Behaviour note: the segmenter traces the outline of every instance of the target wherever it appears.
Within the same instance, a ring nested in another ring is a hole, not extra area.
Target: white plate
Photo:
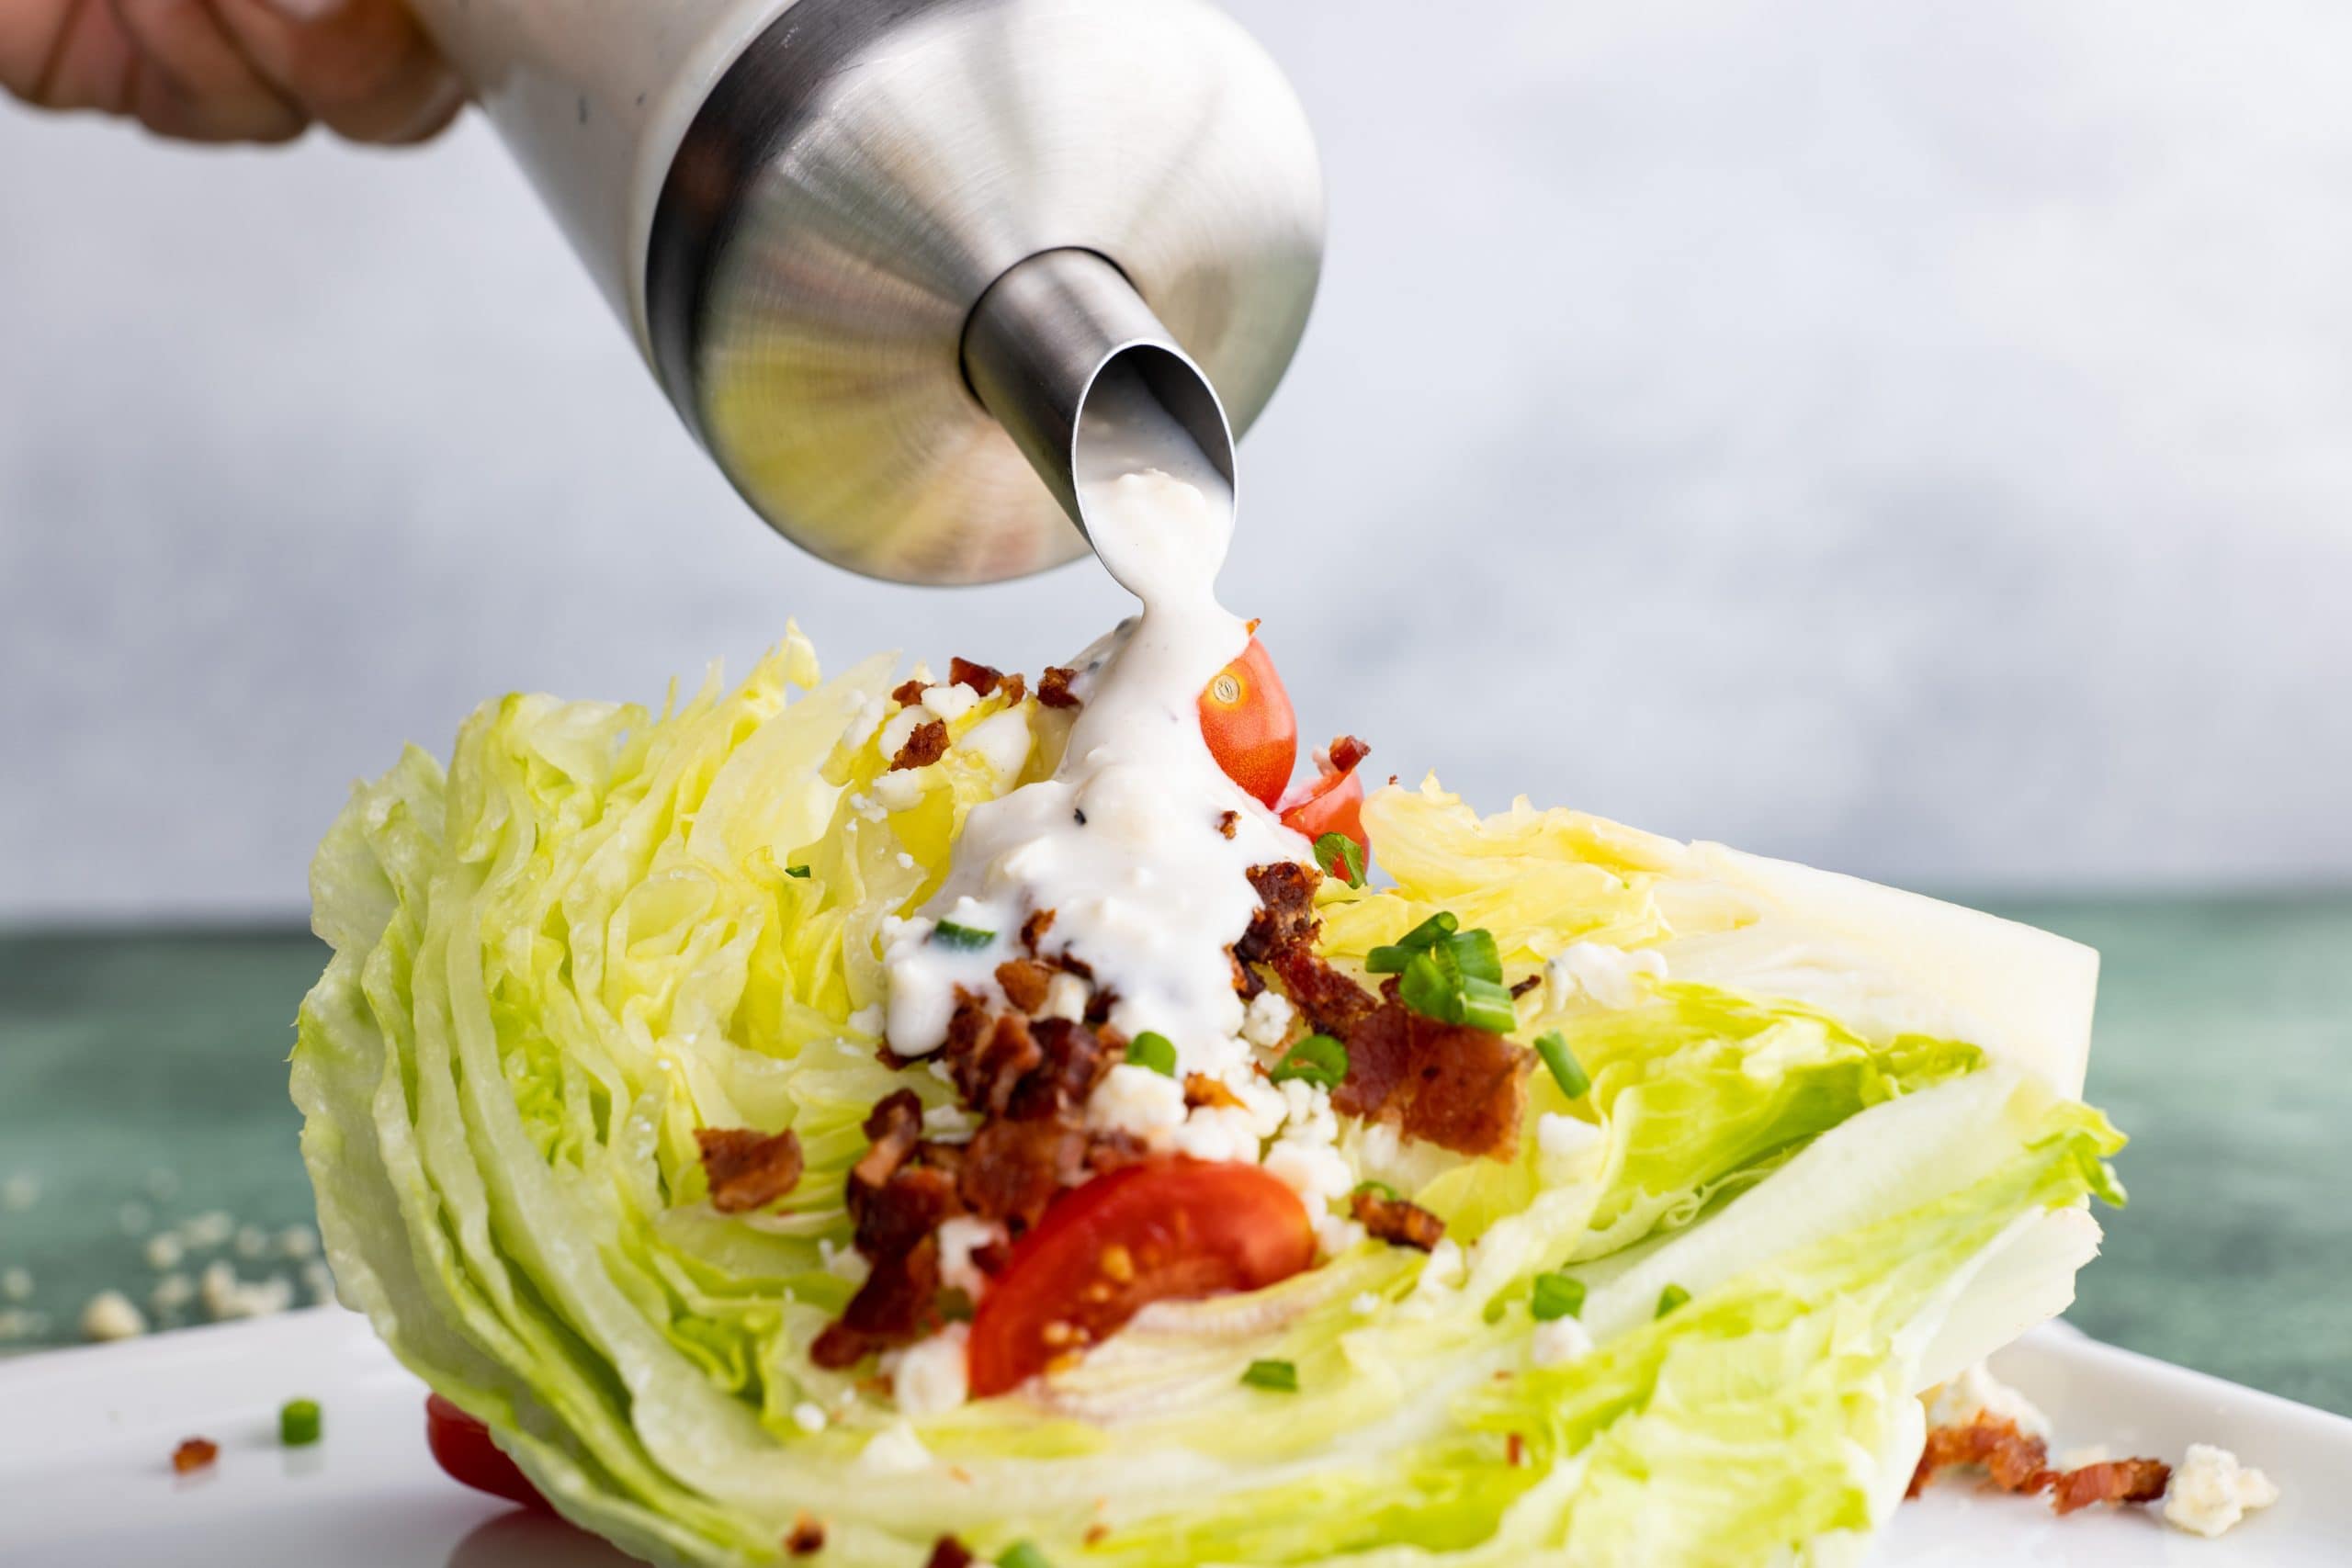
[[[247,1568],[257,1562],[366,1568],[616,1568],[627,1559],[558,1523],[472,1494],[441,1477],[422,1444],[422,1387],[393,1362],[356,1316],[328,1308],[0,1363],[0,1562],[17,1568]],[[2352,1538],[2352,1422],[2104,1346],[2060,1327],[2038,1331],[1995,1359],[1996,1370],[2048,1410],[2064,1443],[2104,1441],[2117,1451],[2175,1459],[2191,1440],[2229,1446],[2281,1483],[2283,1501],[2217,1542],[2166,1530],[2148,1510],[2098,1510],[2056,1520],[2040,1504],[1947,1483],[1901,1510],[1880,1562],[1901,1567],[2026,1563],[2089,1568],[2345,1563]],[[325,1440],[311,1450],[280,1450],[275,1415],[283,1400],[307,1395],[324,1406]],[[174,1476],[168,1458],[181,1438],[202,1435],[221,1446],[216,1464],[191,1477]]]

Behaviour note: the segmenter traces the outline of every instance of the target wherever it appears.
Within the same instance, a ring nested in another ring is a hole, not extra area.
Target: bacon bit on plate
[[[2165,1495],[2171,1475],[2169,1465],[2146,1458],[2095,1462],[2057,1474],[2052,1482],[2053,1512],[2063,1516],[2097,1503],[2133,1504],[2153,1501]]]
[[[1543,984],[1544,976],[1542,972],[1531,975],[1515,983],[1510,987],[1510,993],[1514,999],[1521,998],[1539,987]]]
[[[1001,671],[955,656],[950,662],[950,683],[967,686],[983,699],[994,694],[1005,678]]]
[[[1406,1134],[1464,1155],[1510,1159],[1518,1153],[1533,1054],[1493,1032],[1424,1018],[1391,994],[1345,1034],[1351,1067],[1331,1097],[1335,1110],[1366,1120],[1392,1122]],[[1395,991],[1393,977],[1383,992]]]
[[[903,707],[910,707],[920,704],[927,684],[922,679],[910,679],[892,691],[892,698]]]
[[[1512,1432],[1507,1435],[1506,1454],[1508,1464],[1514,1469],[1520,1467],[1524,1463],[1525,1454],[1524,1438],[1520,1433]]]
[[[187,1474],[209,1467],[216,1461],[219,1451],[218,1444],[212,1440],[199,1437],[192,1437],[180,1442],[173,1452],[171,1462],[175,1473]]]
[[[1239,815],[1237,810],[1227,809],[1221,813],[1217,820],[1217,826],[1222,836],[1228,840],[1233,840],[1237,836]]]
[[[1074,669],[1049,666],[1043,672],[1036,695],[1039,703],[1044,706],[1059,709],[1074,708],[1080,705],[1080,701],[1069,688],[1078,672]]]
[[[938,1538],[925,1564],[925,1568],[969,1568],[975,1560],[973,1554],[954,1535],[943,1535]]]
[[[1089,1526],[1083,1535],[1083,1543],[1090,1547],[1097,1545],[1109,1537],[1112,1529],[1107,1524],[1098,1521]]]
[[[1357,1190],[1351,1200],[1353,1215],[1374,1237],[1394,1244],[1410,1247],[1428,1253],[1444,1237],[1444,1222],[1425,1209],[1401,1199],[1385,1198],[1371,1188]]]
[[[948,750],[948,731],[944,721],[934,718],[919,726],[913,730],[893,759],[888,771],[893,772],[922,767],[937,761]]]
[[[771,1135],[750,1129],[695,1129],[695,1134],[714,1209],[724,1213],[739,1213],[763,1208],[791,1192],[803,1172],[803,1154],[796,1134],[789,1127]]]
[[[1333,739],[1327,750],[1331,772],[1344,773],[1353,769],[1368,755],[1371,749],[1367,744],[1355,737],[1343,735]]]
[[[2030,1495],[2049,1492],[2053,1511],[2062,1516],[2098,1503],[2143,1503],[2163,1496],[2169,1481],[2170,1466],[2147,1458],[2101,1461],[2062,1472],[2050,1468],[2045,1440],[2021,1431],[2013,1420],[1980,1410],[1966,1425],[1932,1427],[1905,1496],[1917,1497],[1941,1469],[1956,1466],[1982,1466],[1992,1484],[2003,1492]]]
[[[826,1530],[823,1522],[804,1512],[798,1515],[784,1543],[786,1551],[792,1556],[808,1556],[821,1551],[826,1541]]]

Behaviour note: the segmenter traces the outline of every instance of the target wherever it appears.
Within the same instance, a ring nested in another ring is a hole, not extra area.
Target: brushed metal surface
[[[1077,479],[1086,405],[1108,375],[1132,375],[1230,482],[1236,478],[1231,432],[1213,389],[1116,268],[1091,252],[1063,250],[1041,254],[1017,265],[991,285],[971,312],[961,355],[967,378],[984,407],[1010,436],[1065,512],[1091,536]]]
[[[1075,558],[1086,547],[1067,509],[968,387],[961,369],[966,326],[983,293],[1018,263],[1049,250],[1088,250],[1112,262],[1214,389],[1238,434],[1262,411],[1303,333],[1320,266],[1324,195],[1312,135],[1279,69],[1231,18],[1201,0],[798,0],[730,68],[686,135],[657,211],[648,265],[648,309],[657,367],[673,401],[740,491],[781,534],[832,562],[881,579],[947,584],[1015,578]]]

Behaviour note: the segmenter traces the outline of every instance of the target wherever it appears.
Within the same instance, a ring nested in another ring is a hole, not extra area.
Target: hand
[[[463,105],[462,90],[401,0],[0,0],[0,86],[39,107],[64,110],[86,108],[131,117],[160,135],[206,141],[281,141],[298,136],[314,120],[356,141],[393,143],[421,141],[445,128]]]

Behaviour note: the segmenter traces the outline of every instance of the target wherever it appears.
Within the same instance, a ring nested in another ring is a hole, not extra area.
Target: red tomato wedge
[[[1365,795],[1355,768],[1369,750],[1352,738],[1341,737],[1334,740],[1329,753],[1334,761],[1312,782],[1284,798],[1279,813],[1283,825],[1312,841],[1329,832],[1339,832],[1352,840],[1369,854],[1371,846],[1360,815]]]
[[[539,1510],[553,1512],[549,1505],[510,1457],[495,1446],[485,1425],[435,1393],[426,1401],[426,1439],[433,1457],[451,1478],[469,1487]]]
[[[1198,705],[1203,732],[1213,756],[1228,776],[1264,806],[1272,807],[1287,786],[1297,755],[1295,717],[1289,698],[1267,652],[1253,636],[1242,656],[1226,667],[1203,692]]]
[[[1309,1267],[1316,1245],[1307,1213],[1294,1190],[1256,1166],[1169,1158],[1126,1167],[1067,1191],[1015,1247],[977,1308],[968,1346],[969,1388],[976,1398],[1006,1393],[1067,1354],[1104,1338],[1150,1303],[1264,1288]]]

